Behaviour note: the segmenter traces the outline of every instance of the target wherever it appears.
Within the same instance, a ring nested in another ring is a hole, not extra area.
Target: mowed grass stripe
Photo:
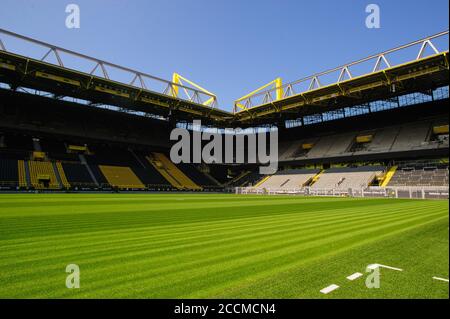
[[[173,232],[178,228],[185,228],[192,229],[195,227],[214,227],[219,223],[230,225],[248,220],[255,222],[256,217],[263,220],[268,217],[275,218],[279,217],[273,214],[266,216],[260,216],[266,211],[270,212],[270,208],[258,209],[258,215],[249,217],[248,215],[232,220],[206,221],[202,220],[197,222],[187,223],[183,219],[177,218],[172,219],[177,222],[176,226],[171,224],[159,226],[155,225],[155,216],[149,216],[149,220],[150,220],[154,229],[159,228],[166,232],[169,226]],[[67,225],[73,226],[78,220],[77,226],[87,225],[91,226],[91,221],[105,220],[105,214],[98,214],[95,218],[75,215],[73,218],[62,215],[61,219]],[[118,213],[120,214],[108,215],[107,221],[113,225],[117,218],[121,221],[131,221],[134,219],[130,218],[131,212],[136,213],[136,211],[128,210],[128,214]],[[49,224],[52,220],[44,217],[29,223],[30,225],[30,230],[40,230],[40,226],[49,228]],[[4,218],[3,222],[5,226],[4,232],[10,228],[24,223],[24,217],[12,221],[9,219]],[[295,215],[300,212],[304,214],[311,213],[302,208],[283,208],[279,215],[285,215],[291,211],[295,211]],[[329,213],[329,207],[322,205],[322,209],[313,210],[313,215],[318,215],[323,212]],[[199,212],[201,210],[205,210],[205,208],[196,209],[196,214],[202,215],[203,211]],[[139,215],[148,213],[148,211],[143,211],[141,212],[137,212]],[[338,212],[343,209],[347,209],[347,207],[343,208],[338,208],[334,211]],[[127,232],[130,230],[125,230],[121,232]],[[186,212],[190,212],[188,208]],[[140,230],[132,230],[136,232]],[[82,223],[79,223],[81,219]]]
[[[200,289],[195,289],[191,286],[183,292],[175,291],[171,285],[169,292],[173,298],[204,298],[208,296],[214,296],[225,291],[231,287],[242,285],[244,281],[253,282],[269,278],[280,272],[288,271],[299,266],[315,261],[315,267],[321,267],[324,265],[319,261],[331,255],[335,255],[363,245],[367,245],[395,234],[402,234],[406,231],[410,230],[443,220],[444,217],[437,217],[430,220],[422,219],[423,222],[418,224],[416,220],[409,223],[398,223],[390,227],[383,227],[369,228],[370,232],[363,231],[351,236],[342,235],[343,238],[336,238],[332,245],[324,244],[315,246],[308,249],[302,250],[301,261],[295,257],[295,249],[290,253],[275,257],[272,259],[261,260],[257,265],[247,265],[228,270],[225,276],[224,272],[220,272],[221,282],[214,286],[209,284],[204,286]],[[397,224],[402,224],[403,228],[396,228]],[[272,266],[269,268],[265,267],[268,263]],[[380,231],[387,231],[387,234],[380,233]],[[369,260],[367,264],[372,263]],[[320,249],[320,254],[317,253]],[[192,281],[197,283],[197,280]]]
[[[210,277],[212,276],[226,279],[225,274],[244,276],[253,276],[259,271],[264,271],[268,263],[278,271],[282,265],[289,265],[293,262],[300,264],[308,257],[313,256],[319,251],[323,254],[323,249],[327,246],[334,250],[345,242],[355,244],[355,239],[366,239],[365,236],[373,232],[379,235],[379,229],[398,230],[397,225],[406,225],[410,226],[419,220],[425,220],[424,216],[406,221],[391,222],[389,226],[382,222],[376,222],[369,225],[350,227],[332,232],[324,240],[323,235],[314,235],[303,238],[289,237],[274,244],[271,240],[267,240],[261,247],[241,250],[237,253],[233,250],[222,252],[220,256],[206,259],[200,264],[195,260],[189,269],[185,267],[177,273],[173,267],[153,270],[147,270],[147,264],[141,271],[136,265],[138,280],[149,280],[156,284],[166,283],[155,288],[173,289],[174,285],[179,288],[194,282],[204,282],[202,279],[205,273]],[[130,274],[125,274],[121,279],[123,284],[127,284]],[[97,286],[104,290],[105,281],[99,280]],[[294,254],[302,252],[301,257]],[[212,283],[211,277],[207,285]],[[112,284],[118,280],[113,280]]]
[[[108,273],[110,273],[109,270]]]
[[[165,230],[161,230],[156,233],[150,228],[139,232],[147,234],[151,231],[152,235],[138,236],[134,234],[127,239],[123,239],[124,234],[119,234],[109,235],[106,239],[97,237],[89,236],[89,244],[85,245],[78,241],[74,244],[73,237],[68,240],[59,238],[56,245],[50,241],[46,241],[51,247],[53,253],[57,252],[59,247],[64,247],[65,249],[82,248],[85,253],[88,247],[103,246],[107,243],[111,245],[120,243],[125,244],[129,242],[153,239],[152,243],[157,244],[161,241],[168,243],[179,241],[185,241],[186,238],[192,239],[209,237],[211,232],[215,235],[238,233],[240,230],[247,231],[250,224],[252,227],[252,233],[269,228],[274,229],[278,227],[285,227],[290,225],[309,224],[317,225],[315,224],[323,220],[329,223],[338,220],[353,218],[365,218],[373,214],[366,211],[354,211],[350,213],[346,212],[336,213],[335,211],[330,217],[319,213],[306,216],[301,216],[297,213],[286,216],[282,218],[277,217],[273,218],[265,218],[260,222],[254,222],[253,219],[244,221],[242,219],[238,222],[232,223],[221,223],[229,226],[217,227],[218,223],[214,225],[207,225],[208,229],[202,226],[201,230],[195,230],[189,231],[189,229],[196,229],[196,226],[188,227],[182,232],[174,232],[172,228]],[[25,249],[21,246],[21,251],[29,256],[41,253],[36,251],[37,248],[44,248],[41,242],[37,241],[36,243],[32,243],[30,248]],[[8,257],[7,251],[14,255],[19,245],[5,245],[4,249],[0,256]],[[121,238],[115,241],[113,238]],[[94,242],[97,244],[90,244],[90,242]],[[195,234],[202,234],[196,237]],[[126,235],[130,235],[129,231]],[[234,225],[239,224],[239,226]]]
[[[338,254],[355,245],[362,245],[439,220],[448,220],[448,207],[445,202],[296,198],[277,200],[265,197],[255,198],[260,204],[245,206],[237,213],[234,205],[227,207],[233,211],[229,213],[222,207],[212,211],[203,205],[199,209],[171,210],[169,205],[164,205],[159,212],[154,207],[148,212],[137,206],[126,204],[134,196],[128,196],[121,209],[128,212],[122,214],[121,221],[118,213],[98,213],[97,209],[83,213],[85,220],[80,220],[80,214],[76,214],[76,219],[66,212],[60,214],[56,220],[61,226],[63,218],[67,218],[72,229],[46,233],[42,226],[55,222],[55,215],[40,215],[41,224],[36,228],[29,227],[38,215],[25,213],[18,209],[16,218],[4,217],[0,212],[0,230],[7,229],[13,224],[23,221],[26,225],[17,228],[26,231],[19,236],[0,239],[0,247],[7,247],[7,251],[0,249],[0,262],[6,262],[0,272],[1,283],[0,296],[46,297],[145,297],[208,296],[219,295],[226,289],[243,286],[279,272],[333,254]],[[84,289],[77,291],[69,290],[64,287],[66,258],[81,262]],[[214,196],[226,202],[234,201],[235,196]],[[276,292],[270,292],[269,297],[279,297]],[[177,197],[170,194],[170,201]],[[152,196],[146,196],[151,204]],[[138,228],[135,223],[143,223]]]
[[[99,280],[96,286],[90,288],[91,293],[85,296],[92,296],[96,294],[102,295],[118,284],[126,291],[132,287],[136,287],[136,283],[130,283],[131,277],[138,282],[138,287],[144,287],[143,295],[154,297],[161,296],[169,298],[180,297],[187,297],[186,292],[190,290],[195,291],[202,291],[213,286],[231,285],[243,278],[261,278],[270,275],[274,272],[283,271],[292,267],[298,266],[312,259],[320,258],[330,253],[336,253],[341,249],[345,249],[358,245],[355,237],[342,230],[338,236],[346,238],[344,242],[336,236],[326,240],[319,240],[308,245],[301,241],[297,241],[297,245],[279,244],[271,250],[260,249],[256,252],[243,252],[238,255],[224,256],[220,261],[220,268],[210,260],[204,260],[202,264],[194,263],[191,267],[177,272],[169,268],[161,269],[159,275],[148,269],[144,263],[143,269],[133,267],[135,274],[123,274],[113,280]],[[367,230],[363,230],[363,234],[360,235],[361,243],[372,241],[366,239]],[[303,252],[300,259],[294,255],[299,252]],[[376,230],[377,235],[380,227],[376,227],[370,230]],[[209,280],[204,280],[205,275]],[[395,228],[393,225],[387,228]],[[329,246],[330,242],[335,244]],[[385,234],[378,236],[385,237]],[[267,267],[268,263],[272,267]],[[325,247],[328,249],[320,249]],[[320,255],[316,254],[320,251]]]
[[[52,227],[60,230],[63,226],[80,231],[84,228],[91,229],[94,222],[98,230],[99,225],[114,226],[117,221],[127,226],[125,229],[121,229],[122,232],[129,232],[128,228],[132,228],[136,220],[143,223],[150,222],[154,227],[158,227],[158,220],[157,216],[150,214],[146,216],[142,213],[134,214],[131,207],[128,211],[114,214],[106,216],[102,215],[93,215],[96,217],[90,217],[74,215],[69,218],[64,216],[59,219],[47,218],[37,219],[32,219],[28,220],[29,228],[19,230],[24,231],[30,231],[41,235],[44,228],[47,234]],[[198,221],[186,223],[186,219],[189,219],[189,214],[184,213],[180,216],[170,211],[163,211],[165,216],[177,215],[172,219],[165,220],[169,222],[159,226],[166,230],[166,227],[177,227],[193,229],[200,226],[194,225],[202,222],[206,226],[214,227],[216,223],[228,223],[231,225],[245,219],[250,219],[264,215],[260,218],[269,217],[274,217],[277,215],[284,215],[286,210],[277,205],[275,206],[279,212],[273,212],[266,205],[266,209],[258,209],[257,215],[247,214],[242,217],[233,215],[230,221],[228,217],[218,221]],[[24,224],[24,217],[15,222],[7,218],[2,220],[3,224],[7,226],[2,229],[2,239],[7,239],[8,232],[14,234],[18,231],[15,227],[18,224]],[[327,203],[313,206],[301,205],[304,206],[294,209],[303,213],[309,209],[316,214],[324,211],[330,213]],[[370,201],[360,201],[365,207],[374,205],[374,199]],[[347,205],[341,208],[341,205],[335,205],[334,211],[339,211],[340,209],[348,209]],[[194,215],[205,215],[208,219],[207,208]],[[411,201],[406,203],[398,201],[397,205],[412,205]],[[228,215],[228,211],[223,211],[224,216]],[[178,225],[181,223],[181,226],[173,226],[176,221]],[[220,207],[215,209],[220,211]],[[142,214],[146,218],[142,219]],[[381,204],[376,202],[378,206]],[[351,209],[355,209],[356,205]],[[115,229],[114,233],[118,233]],[[385,205],[386,203],[380,202]]]
[[[111,213],[117,212],[122,215],[122,207],[126,207],[130,212],[143,210],[143,205],[135,205],[132,203],[125,202],[112,205],[100,205],[100,207],[85,207],[77,205],[80,201],[67,206],[62,198],[60,203],[53,208],[58,215],[68,215],[102,213]],[[201,209],[213,207],[217,208],[224,207],[235,207],[235,205],[254,206],[264,206],[272,204],[279,206],[284,205],[288,205],[296,203],[295,199],[289,198],[282,200],[275,200],[271,198],[264,201],[259,199],[247,200],[217,202],[204,200],[199,204],[191,206]],[[325,199],[318,201],[313,199],[302,202],[304,208],[311,207],[315,209],[319,206],[327,206],[327,203],[335,202],[337,206],[350,208],[350,206],[383,205],[386,201],[369,200],[371,199],[352,201],[345,199],[338,200],[334,199]],[[48,214],[49,207],[41,205],[40,201],[35,201],[26,206],[32,211],[28,214],[24,209],[20,209],[21,214],[17,214],[18,209],[13,207],[2,209],[2,216],[5,217],[22,217],[20,216],[33,217],[39,211],[38,216],[42,217],[46,216],[50,217],[55,215],[55,213]],[[145,203],[145,212],[162,211],[166,209],[175,210],[180,205],[184,212],[189,206],[190,202],[182,202],[178,203],[173,200],[165,202],[164,206],[150,200]],[[239,210],[230,212],[230,215],[236,217],[236,213],[240,214]],[[166,217],[176,216],[180,216],[181,213],[176,211],[172,215]],[[209,217],[214,216],[215,211],[209,211]],[[397,201],[401,203],[405,201]],[[264,207],[260,209],[264,211]],[[220,216],[223,218],[226,216]]]
[[[112,274],[111,270],[109,270],[105,273]],[[104,285],[105,283],[106,282],[102,282],[101,284],[100,282],[100,285]],[[115,281],[117,284],[117,279],[119,279],[118,277]],[[210,263],[210,262],[205,260],[205,262]],[[42,278],[42,276],[38,276],[41,278]],[[231,256],[229,257],[233,257],[235,256]],[[39,288],[42,289],[42,288],[43,287]],[[198,267],[193,267],[196,268]],[[112,276],[115,277],[117,276]],[[226,260],[225,258],[224,260]]]
[[[286,270],[277,272],[258,280],[250,279],[241,281],[217,292],[208,294],[210,298],[245,298],[250,295],[254,298],[264,298],[268,291],[274,291],[286,298],[377,298],[443,298],[448,299],[448,286],[444,287],[437,285],[430,280],[430,274],[437,272],[448,275],[448,240],[448,217],[440,220],[422,225],[358,246],[329,254],[323,257]],[[382,271],[381,289],[369,289],[365,286],[366,268],[368,264],[376,262],[403,268],[405,272]],[[324,295],[318,291],[331,283],[342,286],[336,293]],[[350,283],[346,277],[356,271],[363,273],[364,277]]]
[[[10,226],[4,228],[0,238],[7,239],[11,237],[21,237],[21,234],[26,233],[30,236],[41,234],[38,230],[45,229],[46,233],[60,234],[70,232],[89,232],[92,228],[91,226],[94,222],[97,230],[120,229],[124,229],[132,227],[138,228],[145,227],[145,223],[152,223],[152,225],[171,225],[182,220],[186,223],[191,222],[198,222],[206,219],[214,221],[219,220],[232,220],[244,217],[254,216],[279,215],[283,214],[283,205],[289,205],[292,203],[285,203],[276,206],[280,209],[275,212],[264,207],[252,206],[249,207],[247,213],[243,213],[242,209],[237,210],[232,207],[224,207],[212,209],[205,209],[200,213],[186,213],[186,208],[184,212],[173,211],[169,214],[164,214],[165,209],[161,209],[161,213],[155,214],[146,210],[133,210],[132,206],[124,210],[118,204],[113,208],[117,211],[118,207],[122,210],[114,213],[108,213],[108,218],[105,218],[105,213],[91,213],[87,218],[85,213],[79,214],[66,215],[67,213],[60,216],[49,216],[45,215],[40,217],[29,216],[14,218],[5,218],[4,223]],[[319,210],[325,206],[321,203],[309,203],[307,202],[302,205],[302,211],[312,211]],[[353,208],[360,206],[373,205],[381,205],[384,203],[371,200],[365,201],[355,201]],[[335,204],[337,208],[349,208],[349,204],[345,202]],[[197,211],[203,207],[197,207]],[[64,207],[59,208],[64,211]],[[77,228],[72,227],[76,224]]]
[[[215,244],[217,242],[213,238],[217,238],[221,239],[225,237],[227,242],[236,239],[246,239],[256,237],[261,234],[264,236],[270,234],[281,234],[292,229],[296,230],[317,229],[321,226],[326,225],[338,225],[341,223],[347,223],[354,220],[366,219],[370,213],[358,214],[354,212],[350,215],[339,216],[341,220],[336,222],[337,218],[323,219],[306,222],[302,219],[299,221],[294,221],[294,219],[290,219],[285,223],[278,225],[278,220],[262,228],[254,227],[249,235],[248,228],[244,228],[244,236],[242,231],[231,231],[220,232],[215,229],[201,236],[197,237],[193,236],[187,237],[183,234],[178,238],[173,238],[168,241],[166,237],[159,241],[152,240],[150,243],[144,239],[155,239],[151,235],[147,238],[143,237],[138,237],[134,240],[130,240],[129,244],[125,243],[121,245],[114,245],[111,247],[105,247],[105,245],[100,245],[103,249],[98,249],[94,247],[87,248],[80,242],[73,244],[73,242],[59,241],[53,246],[52,253],[53,258],[68,258],[77,256],[74,252],[73,248],[83,248],[83,260],[92,257],[89,253],[93,253],[100,257],[102,253],[118,255],[122,248],[127,248],[127,252],[134,250],[141,251],[149,246],[154,250],[161,252],[161,248],[167,247],[171,250],[187,248],[193,248],[200,245],[198,241],[186,245],[187,241],[191,242],[194,240],[201,240],[201,245],[203,246],[209,243]],[[42,253],[34,250],[34,254],[27,250],[22,251],[28,258],[22,260],[25,265],[32,260],[36,267],[36,261],[40,260],[47,261],[47,257],[42,255]],[[73,255],[57,254],[58,247],[62,247],[60,250],[64,251],[69,250]],[[87,237],[84,242],[93,242],[92,238]],[[381,219],[383,215],[388,213],[381,213],[375,216]],[[41,258],[29,258],[36,254]],[[16,268],[20,268],[20,265],[15,262]],[[1,263],[1,267],[9,265]],[[3,252],[0,256],[7,257]],[[176,244],[181,242],[181,246]],[[206,241],[202,240],[212,238]],[[318,223],[323,220],[325,222]],[[305,227],[297,227],[303,225]]]
[[[51,244],[52,252],[55,253],[58,246],[63,246],[69,244],[63,240],[59,239],[55,247],[55,244]],[[171,236],[174,241],[177,237],[177,233],[173,233],[169,231],[167,234],[161,235],[164,237],[160,238],[167,243],[166,236]],[[78,241],[70,246],[64,246],[68,249],[77,247],[80,248],[86,248]],[[344,215],[340,215],[341,218],[353,217],[357,216],[356,211]],[[135,238],[136,240],[151,239],[155,239],[152,234],[151,236],[141,237]],[[300,223],[308,224],[308,222],[313,222],[303,216]],[[279,222],[277,219],[274,223],[273,221],[266,223],[274,228]],[[214,227],[214,234],[221,234],[220,229]],[[181,240],[184,241],[188,234],[186,233],[179,234],[182,236]],[[109,237],[107,242],[99,242],[100,246],[105,243],[113,243]],[[335,212],[332,218],[327,219],[331,222],[337,217]],[[244,224],[242,227],[244,231],[248,229],[248,225]],[[290,216],[287,222],[292,224],[293,220]],[[252,227],[253,233],[260,228],[257,227]],[[200,236],[200,238],[204,237],[208,237],[208,233],[204,235]],[[284,223],[280,222],[280,227],[284,227]],[[31,249],[36,252],[36,247],[32,247]],[[26,250],[21,250],[25,253],[31,253]],[[94,238],[89,237],[89,241],[93,241]],[[7,257],[7,254],[2,253],[3,256]],[[153,243],[157,245],[158,241],[155,241]],[[235,228],[233,227],[230,229],[235,230]],[[97,238],[94,242],[98,242]],[[316,221],[319,221],[316,216]],[[130,239],[131,242],[135,239]],[[8,251],[5,248],[4,252]],[[189,238],[193,238],[191,235]],[[10,252],[14,254],[14,251]],[[369,213],[366,212],[366,214],[371,214]],[[359,216],[355,218],[360,218]],[[85,253],[87,251],[84,249]],[[323,218],[320,218],[321,221]],[[296,215],[293,216],[296,217]],[[256,225],[256,223],[253,224]]]
[[[356,224],[367,219],[367,215],[352,214],[354,215],[338,222],[332,220],[307,226],[302,222],[295,223],[291,222],[287,225],[281,225],[277,227],[266,227],[257,231],[253,228],[251,233],[245,232],[230,232],[207,234],[199,238],[191,237],[178,239],[178,243],[172,241],[150,242],[143,241],[140,237],[131,243],[133,244],[123,244],[119,246],[108,247],[102,246],[104,249],[83,249],[83,255],[80,256],[75,246],[62,250],[64,254],[56,254],[56,250],[52,251],[52,258],[48,258],[44,252],[39,249],[36,253],[40,258],[31,258],[26,254],[27,258],[22,258],[20,263],[13,262],[17,274],[22,267],[26,270],[29,263],[32,262],[36,273],[42,268],[48,270],[48,264],[54,263],[62,259],[67,260],[76,259],[78,263],[95,260],[96,263],[111,262],[122,259],[124,256],[130,257],[132,253],[143,254],[145,251],[145,258],[150,258],[149,253],[153,253],[160,258],[167,255],[172,256],[184,252],[187,248],[191,254],[197,250],[206,251],[210,248],[213,249],[219,245],[224,249],[231,245],[235,245],[236,240],[245,241],[246,245],[268,237],[272,240],[277,240],[284,237],[289,233],[302,231],[303,236],[310,233],[332,229],[341,224],[351,225]],[[4,264],[2,262],[0,270],[6,269],[12,265],[8,263]],[[384,219],[383,214],[379,214],[376,219]],[[410,211],[403,213],[411,215],[414,211]],[[58,243],[58,246],[64,246],[64,243]],[[84,241],[92,241],[89,237]],[[106,255],[106,259],[100,258]]]
[[[147,212],[169,209],[175,212],[179,210],[184,210],[191,204],[199,208],[211,208],[253,206],[265,206],[266,204],[260,201],[260,198],[253,198],[237,197],[233,200],[217,201],[205,198],[201,200],[193,201],[178,201],[169,197],[169,200],[161,201],[151,199],[122,201],[119,199],[109,202],[85,201],[81,200],[71,201],[65,200],[66,195],[61,195],[60,201],[50,202],[42,201],[37,199],[26,203],[19,201],[10,203],[2,201],[0,205],[3,217],[17,216],[17,210],[20,209],[21,215],[36,216],[45,216],[79,214],[89,214],[95,212],[107,213],[116,212],[121,212],[120,206],[135,207],[137,212],[144,205]],[[279,197],[269,199],[278,205],[289,204],[295,202],[293,198],[287,197]],[[306,204],[312,204],[317,203],[321,205],[327,201],[336,201],[336,198],[331,198],[318,201],[313,199]],[[342,199],[341,204],[345,204],[346,199]],[[210,212],[214,215],[214,211]]]

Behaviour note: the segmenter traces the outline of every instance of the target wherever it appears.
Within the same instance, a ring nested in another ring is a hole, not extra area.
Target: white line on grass
[[[433,277],[434,281],[435,280],[446,282],[448,283],[449,281],[450,280],[438,277]]]
[[[329,286],[325,288],[319,291],[323,294],[327,294],[339,288],[339,286],[337,285],[333,284]]]
[[[351,281],[353,281],[361,277],[362,275],[363,277],[363,274],[358,272],[356,273],[355,273],[347,277],[346,278]]]
[[[385,265],[379,264],[372,264],[367,267],[367,268],[372,269],[372,270],[378,268],[384,268],[393,270],[398,271],[403,271],[403,269],[393,267]]]

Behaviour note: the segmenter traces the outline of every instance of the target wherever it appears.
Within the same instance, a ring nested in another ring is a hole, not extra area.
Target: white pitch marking
[[[339,288],[339,286],[334,284],[333,284],[319,291],[323,294],[327,294]]]
[[[434,280],[443,281],[448,283],[449,281],[450,280],[438,277],[433,277]]]
[[[362,275],[363,277],[363,274],[358,272],[356,273],[355,273],[347,277],[346,278],[351,281],[353,281],[361,277]]]
[[[378,268],[384,268],[393,270],[398,271],[403,271],[403,269],[393,267],[385,265],[379,264],[372,264],[367,267],[368,268],[372,270]]]

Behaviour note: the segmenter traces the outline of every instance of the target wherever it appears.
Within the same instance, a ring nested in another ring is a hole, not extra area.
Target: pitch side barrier
[[[413,199],[449,199],[449,188],[446,186],[423,186],[419,187],[374,187],[342,189],[320,189],[308,187],[301,188],[285,189],[245,187],[239,187],[235,188],[235,194],[241,194],[266,195],[280,195],[303,196],[345,197],[366,198],[390,198]]]

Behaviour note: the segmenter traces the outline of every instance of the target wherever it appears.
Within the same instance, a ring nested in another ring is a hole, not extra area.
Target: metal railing
[[[388,187],[369,187],[344,189],[334,188],[320,188],[308,187],[287,189],[275,188],[238,187],[234,189],[234,194],[253,195],[279,195],[302,196],[344,197],[369,198],[394,198],[417,199],[449,199],[449,190],[448,186],[418,186],[410,187],[390,186]]]
[[[250,95],[236,101],[234,108],[235,113],[240,109],[244,109],[239,112],[247,110],[251,108],[267,104],[277,100],[286,98],[317,89],[330,85],[337,84],[359,77],[369,75],[383,70],[389,68],[401,65],[408,62],[417,61],[423,58],[448,51],[448,40],[449,30],[400,46],[341,66],[318,73],[284,85]],[[413,56],[407,58],[403,57],[402,61],[393,62],[392,55],[400,51],[404,52],[415,47],[418,49]],[[437,39],[445,41],[445,49],[439,49],[432,41]],[[366,68],[363,72],[355,70],[355,67]],[[432,54],[426,54],[427,48],[431,49]],[[281,88],[281,98],[277,98],[277,93],[279,97]]]
[[[250,95],[236,101],[234,109],[235,113],[240,109],[245,110],[310,91],[329,85],[337,84],[356,77],[367,75],[408,62],[419,60],[430,55],[425,52],[429,47],[434,54],[439,54],[448,51],[448,40],[449,30],[442,32],[365,58],[323,72],[312,75],[284,85]],[[92,63],[92,68],[88,72],[72,69],[93,76],[99,76],[107,80],[111,80],[140,89],[173,97],[210,108],[217,108],[217,97],[209,92],[179,84],[135,70],[69,50],[5,30],[0,28],[0,51],[19,54],[8,49],[8,40],[12,39],[36,46],[45,48],[45,54],[36,58],[28,57],[36,60],[53,64],[68,69],[64,62],[64,54],[80,60],[84,63]],[[390,58],[394,53],[415,47],[419,47],[414,56],[400,62],[395,62]],[[432,42],[437,39],[445,40],[445,49],[440,49]],[[356,73],[355,67],[364,66],[366,63],[369,67],[369,71]],[[124,77],[128,76],[130,81],[125,81],[117,77],[117,71],[122,72]],[[56,58],[56,63],[44,61],[52,55]],[[330,81],[329,78],[336,79]]]
[[[22,44],[32,45],[27,52],[27,58],[35,59],[39,61],[53,64],[63,68],[71,69],[80,72],[93,76],[98,76],[108,80],[112,80],[122,84],[138,88],[144,90],[178,98],[193,103],[199,104],[211,108],[217,108],[217,100],[216,96],[207,92],[179,84],[135,70],[69,50],[6,30],[0,28],[0,51],[21,55],[9,49],[8,42],[18,41]],[[64,54],[80,60],[78,62],[91,64],[91,71],[86,72],[66,67],[64,59]],[[28,56],[30,52],[35,51],[35,47],[44,48],[46,53],[42,56],[34,57]],[[124,77],[129,77],[129,83],[117,77],[117,72],[122,72]],[[52,54],[56,60],[56,63],[46,61]],[[208,105],[204,103],[208,101]]]
[[[0,181],[0,189],[4,187],[12,187],[16,188],[14,187],[19,187],[19,182],[13,181]]]

